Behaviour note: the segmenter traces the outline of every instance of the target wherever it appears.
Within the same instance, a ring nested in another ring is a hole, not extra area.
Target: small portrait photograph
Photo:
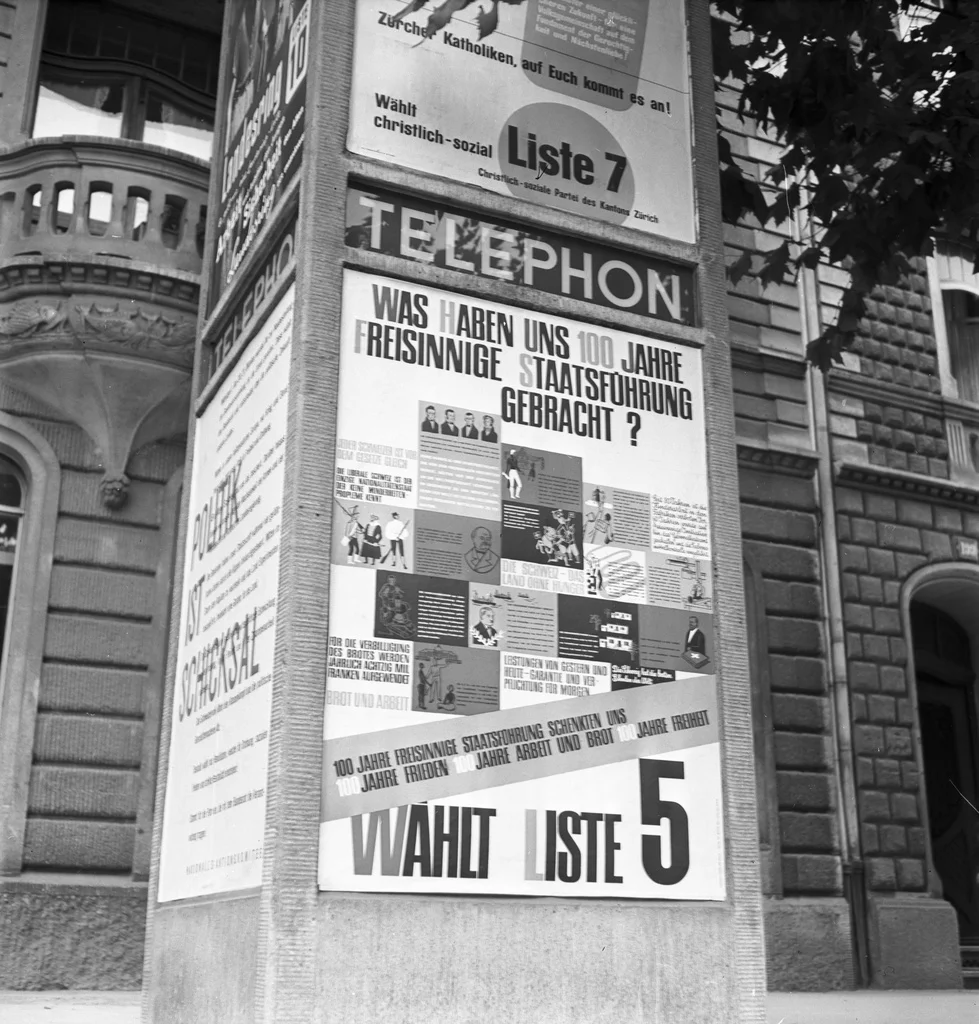
[[[506,645],[506,628],[508,607],[513,601],[513,595],[506,588],[492,588],[473,585],[471,589],[469,615],[469,647],[481,649],[503,649]]]
[[[690,615],[684,641],[682,657],[694,667],[700,669],[710,660],[707,654],[707,639],[705,633],[700,627],[700,621],[698,616]]]
[[[446,408],[443,414],[443,418],[439,426],[439,431],[441,435],[459,436],[460,429],[456,422],[456,411],[451,408]]]
[[[476,525],[470,533],[471,545],[463,557],[466,565],[470,572],[482,576],[494,573],[499,564],[499,556],[494,550],[495,543],[492,531],[486,525]]]
[[[465,412],[463,418],[463,424],[461,430],[461,436],[470,440],[479,440],[479,431],[476,425],[475,414],[471,412]]]
[[[463,407],[439,402],[424,401],[419,404],[420,416],[420,433],[430,435],[438,435],[443,438],[455,438],[479,444],[497,441],[497,430],[494,416],[482,410]]]
[[[498,436],[496,428],[495,418],[491,415],[486,414],[482,416],[482,421],[481,428],[479,432],[479,440],[489,443],[498,443]]]
[[[431,433],[438,434],[440,431],[437,416],[437,411],[435,405],[429,404],[425,408],[424,417],[421,422],[420,430],[424,433]]]

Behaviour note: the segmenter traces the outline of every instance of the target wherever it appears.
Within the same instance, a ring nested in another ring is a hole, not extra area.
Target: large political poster
[[[301,165],[305,125],[306,74],[309,54],[310,0],[231,0],[231,48],[223,66],[221,98],[225,113],[224,136],[218,148],[222,159],[217,171],[220,181],[216,243],[208,293],[209,313],[237,276],[280,197],[284,194]]]
[[[559,209],[686,242],[695,241],[685,8],[681,0],[527,0],[481,6],[470,0],[357,0],[356,39],[348,146],[352,151]]]
[[[697,349],[349,269],[344,274],[336,464],[319,881],[328,890],[723,899],[724,884],[711,561],[701,359]]]
[[[261,885],[273,666],[294,290],[291,286],[257,331],[199,419],[195,435],[172,718],[161,849],[158,901],[162,902]]]

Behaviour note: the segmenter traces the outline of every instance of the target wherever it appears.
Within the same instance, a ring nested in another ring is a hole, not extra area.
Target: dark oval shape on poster
[[[502,126],[498,146],[500,164],[508,188],[513,195],[579,214],[615,223],[624,223],[630,216],[635,196],[635,182],[633,169],[623,148],[603,124],[586,112],[564,104],[547,102],[531,104],[516,110]]]

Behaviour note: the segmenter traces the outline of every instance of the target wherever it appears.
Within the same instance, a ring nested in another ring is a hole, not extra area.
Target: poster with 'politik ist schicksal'
[[[344,274],[319,878],[328,890],[723,899],[724,886],[711,563],[701,361],[696,349],[349,269]]]
[[[685,6],[682,0],[526,0],[487,4],[397,0],[358,0],[348,145],[351,151],[545,206],[685,242],[695,241]]]

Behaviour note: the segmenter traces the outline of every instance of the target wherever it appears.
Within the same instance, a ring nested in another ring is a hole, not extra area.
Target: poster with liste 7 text
[[[701,361],[698,349],[349,269],[344,274],[333,527],[319,883],[325,890],[721,900],[725,893],[712,578]]]
[[[348,147],[354,152],[546,206],[684,242],[695,242],[689,84],[685,7],[683,0],[517,0],[488,4],[448,0],[357,0],[355,50]]]

